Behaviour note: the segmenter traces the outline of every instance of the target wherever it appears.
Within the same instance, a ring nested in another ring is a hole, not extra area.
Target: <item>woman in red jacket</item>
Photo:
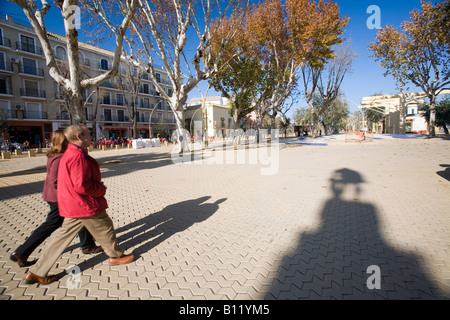
[[[57,176],[60,159],[67,148],[68,142],[64,134],[63,130],[56,130],[52,135],[52,146],[47,153],[47,174],[43,190],[43,200],[49,204],[50,210],[45,221],[36,229],[32,233],[28,239],[11,254],[10,259],[16,262],[22,267],[30,266],[37,261],[27,261],[29,255],[57,229],[62,225],[64,218],[60,216],[58,207],[57,196]],[[101,247],[95,246],[95,240],[85,227],[78,233],[83,254],[97,253],[102,251]]]

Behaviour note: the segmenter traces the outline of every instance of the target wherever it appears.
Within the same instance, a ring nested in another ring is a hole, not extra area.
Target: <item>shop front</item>
[[[49,142],[50,142],[52,130],[52,124],[43,122],[21,122],[11,121],[7,123],[7,129],[4,133],[4,139],[12,142],[16,142],[22,144],[28,142],[30,147],[34,148],[37,147],[46,147]]]

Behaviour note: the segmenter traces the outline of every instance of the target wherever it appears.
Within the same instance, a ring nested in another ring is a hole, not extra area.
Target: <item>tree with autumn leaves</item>
[[[231,13],[238,15],[240,11],[248,5],[248,0],[213,1],[191,0],[137,0],[139,5],[135,16],[130,25],[130,34],[125,37],[127,45],[122,52],[123,58],[137,68],[143,70],[148,74],[161,98],[167,102],[173,112],[179,137],[184,137],[182,131],[185,127],[184,113],[189,92],[195,89],[200,81],[208,79],[214,74],[218,72],[218,65],[222,57],[222,49],[213,57],[208,53],[212,37],[219,39],[221,48],[225,48],[237,32],[236,26],[226,29],[222,24]],[[110,0],[107,5],[96,1],[92,4],[88,3],[95,13],[94,17],[99,18],[98,22],[110,27],[110,31],[115,33],[115,29],[111,27],[111,21],[114,21],[117,8],[122,8],[124,0]],[[155,61],[162,66],[167,73],[172,88],[168,91],[156,77]],[[216,27],[211,27],[214,20]]]
[[[283,106],[286,100],[297,88],[301,69],[306,65],[315,69],[322,69],[326,62],[334,56],[334,46],[343,42],[341,36],[348,21],[347,17],[341,18],[338,5],[332,1],[292,0],[283,1],[275,0],[267,0],[250,8],[246,14],[237,36],[229,44],[223,54],[224,59],[219,62],[219,71],[211,79],[211,85],[231,100],[231,111],[238,126],[242,117],[252,111],[256,111],[258,127],[262,124],[262,120],[265,115],[271,115],[273,119]],[[211,52],[214,57],[217,50],[222,47],[215,43],[213,38],[211,48]]]
[[[450,85],[450,0],[445,0],[434,5],[430,2],[422,2],[422,9],[411,11],[411,19],[402,23],[400,30],[392,26],[387,26],[379,30],[375,42],[370,44],[369,49],[374,52],[373,58],[380,62],[382,67],[386,69],[386,75],[394,76],[401,88],[408,82],[422,89],[429,101],[430,114],[429,121],[429,136],[435,136],[436,114],[436,97]]]

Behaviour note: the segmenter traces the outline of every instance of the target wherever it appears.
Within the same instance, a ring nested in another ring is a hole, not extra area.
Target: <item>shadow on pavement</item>
[[[189,228],[195,224],[206,220],[214,214],[219,209],[219,204],[227,200],[226,198],[220,199],[213,203],[205,203],[210,199],[210,195],[196,199],[189,200],[170,205],[158,212],[149,215],[125,226],[116,229],[119,246],[128,253],[133,253],[137,260],[143,254],[177,233],[181,232]],[[107,258],[105,253],[91,258],[85,262],[78,265],[82,271],[90,268],[97,264],[102,262]],[[79,245],[69,247],[66,251],[74,248]]]
[[[423,271],[420,257],[399,250],[388,245],[380,233],[376,207],[369,203],[364,203],[358,199],[362,191],[363,178],[358,172],[347,169],[340,169],[335,171],[330,180],[332,198],[327,201],[320,214],[321,226],[317,231],[300,233],[298,245],[285,255],[270,288],[266,294],[265,299],[430,299],[443,298],[444,293],[440,292],[438,286],[433,283]],[[372,267],[379,268],[377,273]]]
[[[102,179],[110,177],[138,171],[156,168],[172,164],[172,162],[170,154],[163,154],[130,154],[119,156],[114,156],[97,159],[100,169],[107,168],[108,170],[102,173]],[[0,187],[0,200],[5,200],[37,193],[42,193],[45,179],[45,175],[41,181],[31,182],[26,182],[26,178],[24,178],[24,183],[12,186]],[[29,174],[44,173],[46,172],[46,167],[41,168],[29,169],[26,170],[9,173],[0,174],[0,179],[2,178],[24,176]]]
[[[441,164],[440,166],[447,169],[440,171],[436,172],[438,175],[447,180],[450,181],[450,165],[446,164]]]

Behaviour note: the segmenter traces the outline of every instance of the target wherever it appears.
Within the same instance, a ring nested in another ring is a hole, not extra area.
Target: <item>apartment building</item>
[[[42,48],[34,30],[26,23],[6,15],[6,19],[0,18],[0,119],[2,126],[8,128],[0,136],[1,140],[6,139],[21,143],[27,140],[33,147],[44,143],[50,139],[51,132],[57,129],[62,129],[70,125],[70,118],[63,95],[58,85],[49,74]],[[114,78],[104,82],[100,86],[84,91],[87,125],[92,131],[95,124],[97,134],[96,139],[112,139],[120,137],[132,137],[132,124],[130,116],[131,104],[135,102],[137,109],[138,137],[148,137],[152,127],[152,134],[158,126],[169,133],[175,129],[175,120],[168,104],[157,91],[148,74],[129,68],[126,62],[122,60],[118,75]],[[82,68],[82,77],[93,77],[111,68],[113,60],[113,52],[95,46],[79,42],[79,57]],[[67,55],[64,36],[49,33],[50,42],[62,71],[67,65]],[[172,86],[164,69],[155,67],[156,77],[168,95],[172,95]],[[127,80],[127,67],[139,86],[137,99],[132,99]]]

